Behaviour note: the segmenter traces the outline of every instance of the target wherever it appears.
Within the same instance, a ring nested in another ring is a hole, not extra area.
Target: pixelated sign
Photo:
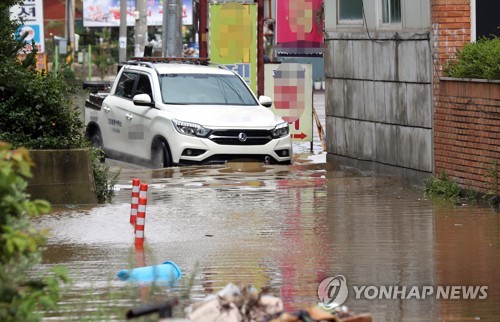
[[[209,9],[210,19],[209,31],[210,33],[209,56],[212,62],[222,64],[235,71],[249,84],[255,94],[257,91],[257,4],[250,4],[228,3],[226,4],[211,4]]]
[[[120,0],[83,0],[83,19],[84,27],[103,27],[120,26]],[[147,0],[147,22],[148,26],[161,26],[163,21],[163,2],[168,0]],[[182,23],[185,25],[190,25],[193,23],[192,6],[193,0],[182,0]],[[128,26],[134,26],[135,24],[134,12],[136,11],[136,0],[127,0],[127,8],[126,13]]]
[[[23,25],[18,28],[17,32],[19,36],[27,34],[26,40],[26,45],[23,49],[28,53],[32,51],[32,41],[34,41],[39,53],[43,53],[45,51],[44,42],[44,31],[43,8],[43,0],[24,0],[21,4],[10,7],[10,16],[11,20],[18,20],[22,19]]]
[[[311,142],[313,138],[312,117],[312,66],[309,64],[286,63],[280,64],[264,64],[265,90],[265,95],[273,98],[273,104],[272,108],[275,114],[279,115],[290,124],[291,135],[294,141]]]
[[[323,27],[323,0],[276,0],[277,5],[276,36],[276,51],[278,55],[308,56],[313,55],[321,55],[322,51],[323,35],[322,31]]]

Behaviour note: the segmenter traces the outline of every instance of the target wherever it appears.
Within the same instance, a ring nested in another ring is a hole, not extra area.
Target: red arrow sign
[[[302,132],[299,134],[294,134],[291,136],[295,139],[299,139],[302,140],[308,136],[304,133]]]

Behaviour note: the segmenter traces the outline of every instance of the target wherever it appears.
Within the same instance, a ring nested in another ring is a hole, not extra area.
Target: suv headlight
[[[198,137],[207,137],[210,132],[210,129],[205,128],[199,124],[181,121],[174,119],[173,118],[172,122],[176,130],[181,134]]]
[[[280,138],[288,135],[289,133],[289,124],[286,122],[285,122],[278,124],[272,131],[271,129],[271,133],[274,138]]]

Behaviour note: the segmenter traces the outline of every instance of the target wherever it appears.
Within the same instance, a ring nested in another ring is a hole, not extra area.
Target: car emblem
[[[245,142],[247,139],[247,135],[245,133],[241,132],[240,134],[239,132],[238,138],[240,142]]]

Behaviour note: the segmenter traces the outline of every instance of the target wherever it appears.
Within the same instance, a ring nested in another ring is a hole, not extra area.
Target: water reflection
[[[498,214],[486,208],[471,206],[440,205],[424,198],[420,191],[400,183],[398,179],[389,177],[360,177],[355,172],[339,171],[330,165],[297,163],[289,167],[234,163],[226,166],[178,168],[156,170],[128,169],[122,173],[116,197],[112,204],[86,209],[63,209],[36,220],[37,227],[52,229],[52,234],[41,270],[56,263],[68,266],[75,281],[74,291],[91,286],[98,289],[121,289],[126,286],[113,276],[118,270],[137,265],[153,265],[169,260],[180,266],[186,278],[193,273],[196,277],[191,293],[191,300],[199,300],[209,293],[219,290],[229,282],[251,284],[257,287],[269,286],[272,293],[283,298],[287,310],[295,310],[317,303],[317,286],[325,277],[345,275],[349,285],[386,286],[488,285],[488,300],[413,300],[357,299],[351,291],[346,304],[354,311],[372,313],[375,321],[397,320],[402,321],[480,319],[500,320],[500,313],[496,303],[500,302],[500,282],[496,273],[500,267]],[[147,251],[135,258],[133,229],[129,222],[131,180],[134,176],[150,184],[145,229]],[[184,291],[187,285],[181,283],[177,290]],[[71,295],[73,302],[79,292],[73,291]],[[130,304],[124,299],[121,305]]]

